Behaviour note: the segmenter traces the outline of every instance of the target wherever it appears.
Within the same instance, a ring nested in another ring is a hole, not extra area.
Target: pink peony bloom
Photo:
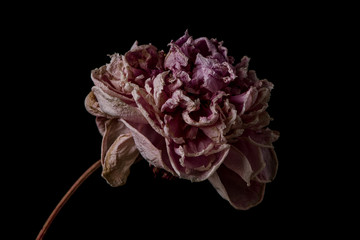
[[[166,54],[151,45],[135,45],[124,55],[112,54],[110,63],[92,71],[91,77],[95,85],[85,100],[86,109],[95,116],[99,131],[103,135],[101,161],[103,168],[102,175],[112,187],[125,184],[132,164],[136,162],[140,155],[156,168],[160,168],[177,177],[197,182],[208,179],[222,197],[237,209],[247,209],[260,203],[264,194],[265,185],[275,177],[278,163],[272,143],[279,137],[278,132],[266,128],[270,121],[270,117],[266,110],[273,84],[266,80],[259,80],[254,71],[248,70],[249,58],[243,57],[238,65],[233,65],[234,58],[227,56],[227,49],[215,39],[202,38],[194,39],[186,32],[184,36],[170,44],[170,51]]]

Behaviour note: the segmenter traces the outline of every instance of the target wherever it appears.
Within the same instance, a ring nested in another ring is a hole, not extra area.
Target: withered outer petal
[[[139,151],[138,151],[133,138],[129,132],[128,134],[123,134],[119,136],[107,151],[103,161],[103,167],[102,176],[110,185],[114,187],[121,186],[125,184],[130,173],[130,167],[134,164],[136,160],[139,155]]]
[[[85,107],[88,112],[93,115],[99,117],[107,117],[109,116],[101,111],[101,110],[98,102],[95,95],[94,95],[93,91],[90,91],[88,95],[86,96],[85,101]]]
[[[100,88],[96,86],[95,85],[92,89],[92,90],[98,102],[100,108],[102,112],[112,117],[126,119],[126,120],[138,123],[147,123],[147,121],[142,114],[138,109],[138,108],[131,106],[120,100],[119,98],[111,96],[106,93]]]

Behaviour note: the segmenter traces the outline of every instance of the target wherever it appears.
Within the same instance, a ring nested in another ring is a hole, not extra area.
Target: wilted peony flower
[[[194,181],[202,181],[208,179],[222,197],[227,200],[237,209],[247,209],[261,202],[266,184],[275,177],[278,163],[272,144],[278,137],[278,132],[266,128],[270,121],[270,117],[266,111],[273,84],[266,80],[259,80],[254,71],[248,71],[249,57],[243,57],[238,65],[233,65],[234,59],[227,55],[227,49],[217,40],[204,37],[194,39],[186,32],[184,36],[171,43],[169,52],[158,51],[153,45],[137,45],[137,41],[125,55],[112,54],[110,63],[92,71],[91,77],[95,85],[85,100],[86,109],[95,116],[99,131],[103,135],[101,161],[103,168],[102,176],[113,186],[125,185],[132,164],[139,158],[139,154],[156,168],[160,168],[177,177]]]

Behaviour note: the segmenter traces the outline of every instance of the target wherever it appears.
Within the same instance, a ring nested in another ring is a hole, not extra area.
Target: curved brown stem
[[[77,189],[91,174],[101,166],[101,161],[99,160],[96,162],[82,174],[79,178],[72,186],[68,191],[63,197],[50,215],[40,231],[36,239],[37,240],[42,240],[47,230],[50,226],[52,222],[61,209],[65,204],[67,201]]]

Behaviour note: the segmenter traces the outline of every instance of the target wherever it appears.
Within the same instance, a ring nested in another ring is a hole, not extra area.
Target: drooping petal
[[[223,165],[218,168],[218,170],[208,178],[210,182],[221,196],[229,202],[234,208],[241,210],[246,210],[258,204],[262,201],[264,195],[265,187],[265,183],[260,183],[256,181],[251,181],[249,187],[246,183],[238,174]]]
[[[129,129],[125,126],[123,122],[119,121],[119,119],[110,119],[105,122],[105,128],[104,135],[102,140],[101,155],[101,163],[104,164],[104,162],[105,156],[108,150],[118,137],[121,135],[130,133]]]
[[[105,125],[106,123],[109,119],[105,117],[96,117],[95,120],[96,124],[101,135],[104,136],[105,130]]]
[[[248,137],[254,144],[260,146],[260,147],[264,147],[273,148],[272,143],[276,141],[279,137],[279,132],[277,131],[272,130],[268,128],[264,128],[266,129],[256,130],[256,131],[248,129],[244,132],[244,136]]]
[[[131,121],[138,123],[147,123],[147,121],[139,110],[135,107],[133,107],[123,102],[118,98],[111,96],[106,93],[100,88],[96,86],[95,85],[92,89],[93,92],[96,97],[102,112],[113,117],[122,118],[126,120]]]
[[[233,147],[238,150],[236,151],[242,152],[249,162],[251,166],[252,172],[252,174],[251,178],[255,176],[265,168],[266,164],[263,158],[262,152],[260,147],[253,144],[246,138],[241,138],[236,142],[232,143]]]
[[[268,182],[272,181],[275,177],[277,172],[278,166],[278,161],[277,156],[272,143],[278,139],[279,135],[278,131],[273,131],[267,128],[259,131],[254,131],[248,130],[244,132],[244,136],[248,137],[250,143],[258,147],[261,151],[262,157],[265,164],[265,168],[257,174],[258,181],[263,182]]]
[[[139,154],[139,152],[134,142],[132,135],[128,133],[129,134],[122,134],[119,136],[117,138],[107,151],[103,160],[103,168],[102,175],[107,181],[111,186],[115,187],[124,185],[130,172],[130,167],[133,165]]]
[[[120,120],[127,126],[133,137],[138,150],[143,157],[145,159],[152,165],[158,168],[161,168],[173,174],[175,174],[171,166],[169,158],[166,153],[166,148],[165,139],[155,131],[150,125],[146,124],[135,124],[128,122],[124,120]]]
[[[259,130],[269,125],[269,124],[271,120],[270,115],[265,111],[264,111],[257,114],[246,114],[241,116],[243,124],[243,127],[246,128],[254,130]]]
[[[278,161],[276,153],[273,148],[261,148],[262,153],[264,161],[266,164],[265,168],[256,176],[258,181],[261,182],[267,183],[273,181],[277,173],[278,165]]]
[[[238,149],[232,146],[227,157],[224,162],[224,165],[229,169],[236,173],[246,182],[248,186],[250,185],[250,181],[253,174],[253,171],[250,163],[246,156]]]

